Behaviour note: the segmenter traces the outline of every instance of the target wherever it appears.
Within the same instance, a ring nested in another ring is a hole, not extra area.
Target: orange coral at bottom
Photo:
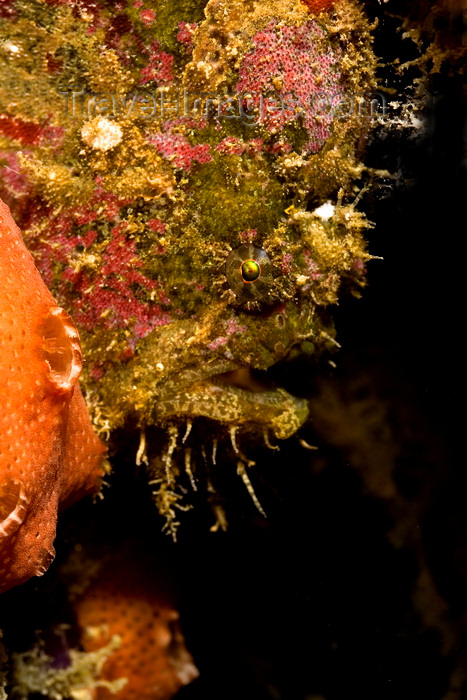
[[[120,639],[120,646],[110,654],[103,666],[99,680],[112,681],[124,678],[128,681],[120,691],[114,693],[106,687],[98,686],[89,691],[96,700],[168,700],[182,687],[198,676],[198,672],[189,653],[184,646],[184,640],[178,625],[179,614],[162,591],[157,579],[157,573],[136,555],[116,557],[101,569],[97,580],[92,582],[74,605],[81,634],[81,643],[86,652],[96,651],[107,645],[116,634]]]

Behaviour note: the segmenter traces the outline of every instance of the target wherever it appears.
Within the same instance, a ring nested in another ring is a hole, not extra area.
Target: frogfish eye
[[[261,273],[261,269],[259,265],[256,261],[252,260],[248,260],[242,263],[241,272],[244,282],[252,282],[256,281],[259,277]]]
[[[243,245],[230,253],[226,262],[226,276],[231,289],[242,301],[268,301],[273,285],[272,264],[265,250],[251,245]]]

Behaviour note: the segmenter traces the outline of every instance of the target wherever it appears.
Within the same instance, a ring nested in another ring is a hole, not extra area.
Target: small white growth
[[[335,211],[335,207],[330,200],[328,201],[313,211],[313,215],[314,214],[319,217],[324,221],[328,220],[334,215]]]
[[[20,53],[20,47],[19,47],[15,44],[9,41],[4,41],[2,45],[4,49],[10,52],[11,53],[16,54]]]
[[[98,117],[87,123],[82,127],[81,134],[83,141],[89,146],[98,150],[106,151],[118,145],[122,139],[122,130],[120,126],[114,122],[103,117]]]
[[[305,275],[297,275],[296,278],[296,284],[299,286],[304,286],[308,281],[309,283],[309,277]]]
[[[422,105],[413,100],[391,101],[389,104],[391,111],[389,118],[381,116],[378,122],[397,128],[407,130],[412,138],[417,138],[425,127],[425,121],[423,117]]]

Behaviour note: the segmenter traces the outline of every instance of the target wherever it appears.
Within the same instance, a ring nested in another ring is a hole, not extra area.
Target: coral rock
[[[0,376],[2,399],[0,424],[0,591],[6,590],[46,571],[54,556],[53,542],[55,534],[58,509],[98,489],[105,448],[93,432],[82,395],[76,385],[82,366],[81,352],[78,333],[67,313],[55,303],[39,274],[6,205],[0,201],[0,275],[2,282],[0,298]]]

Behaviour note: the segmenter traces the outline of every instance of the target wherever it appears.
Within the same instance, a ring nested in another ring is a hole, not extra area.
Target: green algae
[[[273,178],[267,163],[263,159],[243,156],[232,156],[224,157],[216,154],[212,162],[200,168],[193,181],[193,194],[190,204],[199,216],[199,225],[204,235],[231,241],[239,232],[255,228],[261,237],[271,230],[287,207],[287,201],[281,184]],[[226,213],[219,224],[219,209]],[[214,210],[213,201],[218,204]]]

